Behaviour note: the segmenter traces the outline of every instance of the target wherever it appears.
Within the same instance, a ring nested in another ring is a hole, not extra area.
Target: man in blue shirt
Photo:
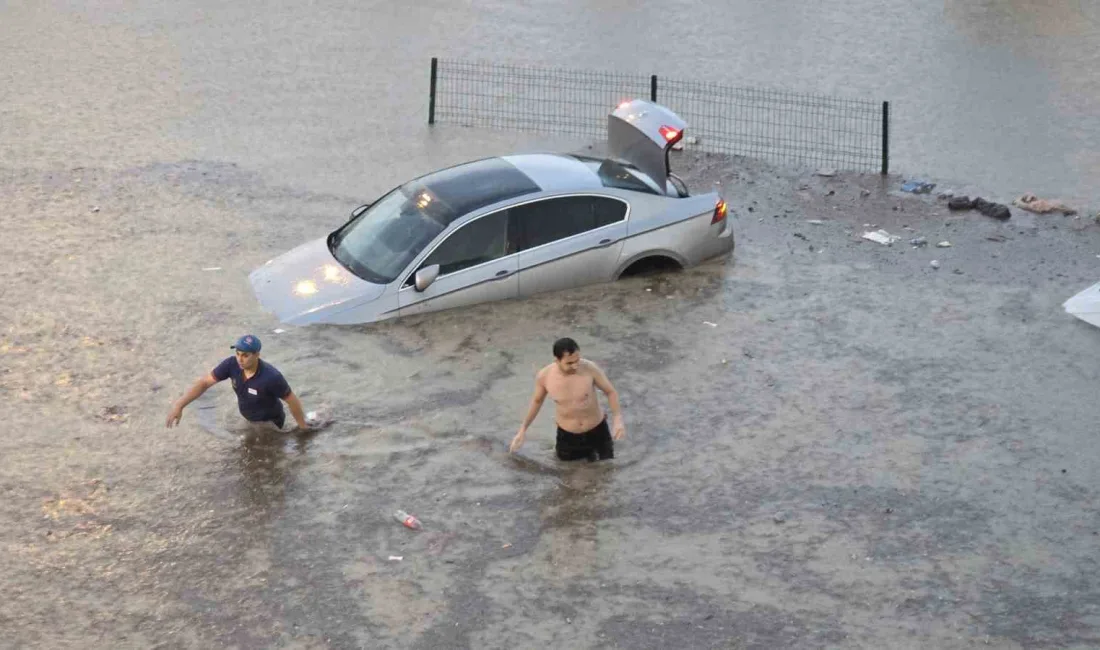
[[[235,350],[235,356],[224,359],[209,374],[196,380],[183,396],[173,404],[166,423],[169,428],[178,424],[184,408],[218,382],[229,379],[237,397],[239,411],[243,417],[251,422],[271,422],[281,430],[285,422],[285,413],[280,399],[289,405],[291,413],[301,430],[310,429],[300,402],[279,370],[259,357],[261,342],[255,335],[247,334],[240,337],[231,348]]]

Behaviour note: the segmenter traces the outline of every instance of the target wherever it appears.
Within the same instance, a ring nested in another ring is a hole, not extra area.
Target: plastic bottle
[[[421,525],[418,519],[414,516],[409,514],[403,510],[399,510],[394,513],[395,519],[410,529],[417,530],[421,529]]]

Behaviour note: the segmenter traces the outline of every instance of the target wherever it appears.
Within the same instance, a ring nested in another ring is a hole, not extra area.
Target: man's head
[[[566,337],[557,340],[553,345],[553,353],[559,368],[563,373],[572,374],[576,372],[579,364],[580,358],[579,346],[573,339]]]
[[[231,348],[235,350],[237,362],[242,369],[249,371],[254,370],[258,363],[261,346],[261,342],[255,335],[247,334],[240,337]]]

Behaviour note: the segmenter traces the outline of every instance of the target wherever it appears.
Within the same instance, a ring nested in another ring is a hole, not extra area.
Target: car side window
[[[627,211],[624,202],[607,197],[589,196],[571,196],[553,198],[533,202],[512,209],[521,234],[520,241],[521,251],[550,243],[623,220]]]
[[[627,206],[624,202],[618,200],[605,197],[590,197],[593,201],[593,212],[596,228],[601,227],[624,220],[626,216]]]
[[[423,268],[435,264],[440,264],[440,277],[501,258],[513,252],[508,244],[508,227],[509,219],[508,210],[501,210],[482,217],[462,226],[446,238],[428,257],[419,267]]]

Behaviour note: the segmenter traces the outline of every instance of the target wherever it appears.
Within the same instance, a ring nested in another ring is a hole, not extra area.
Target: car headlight
[[[343,273],[340,268],[335,265],[327,264],[323,268],[323,276],[325,281],[336,284],[337,283],[343,283],[345,279]]]
[[[297,295],[304,296],[315,294],[317,291],[317,286],[315,282],[311,280],[302,280],[295,285],[294,291]]]

